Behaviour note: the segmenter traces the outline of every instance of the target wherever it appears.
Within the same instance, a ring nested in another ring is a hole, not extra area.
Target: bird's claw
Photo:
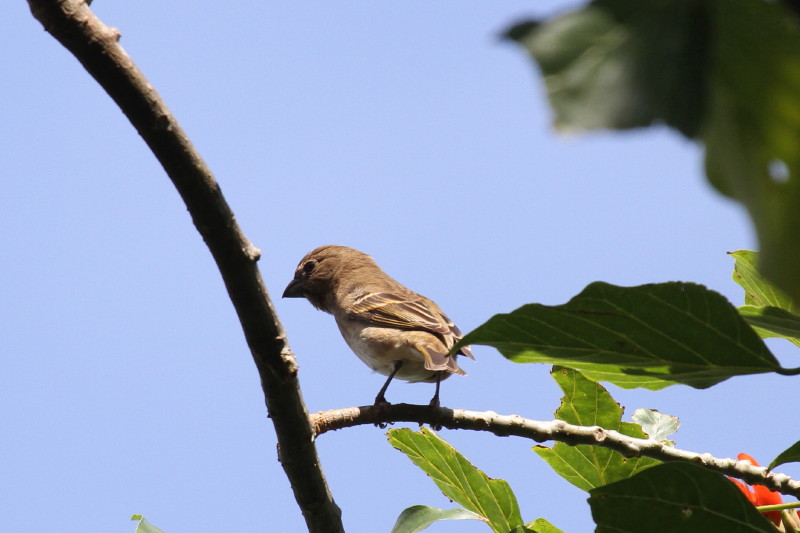
[[[386,400],[384,396],[378,396],[375,400],[373,407],[377,410],[377,415],[381,416],[385,414],[391,406],[391,403]],[[385,429],[389,425],[394,423],[391,422],[377,422],[373,424],[381,429]]]
[[[434,397],[429,403],[431,414],[431,421],[429,424],[432,430],[438,431],[442,429],[442,425],[437,422],[440,406],[439,397]],[[419,425],[422,426],[422,423]]]

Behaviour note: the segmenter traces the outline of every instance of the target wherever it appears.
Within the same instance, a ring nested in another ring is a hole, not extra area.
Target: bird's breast
[[[425,368],[423,355],[414,346],[414,338],[408,334],[416,334],[421,333],[371,325],[362,321],[337,316],[336,320],[344,339],[353,352],[369,367],[374,371],[385,376],[389,376],[394,368],[395,360],[404,362],[394,378],[412,382],[425,381],[434,381],[437,373]]]

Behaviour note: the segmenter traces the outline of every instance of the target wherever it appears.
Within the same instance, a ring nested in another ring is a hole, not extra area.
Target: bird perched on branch
[[[375,399],[375,405],[388,404],[384,395],[393,378],[414,382],[430,382],[436,384],[436,391],[430,405],[438,407],[440,382],[453,374],[466,375],[456,362],[458,353],[474,359],[468,346],[462,347],[453,355],[449,352],[462,337],[461,332],[433,301],[410,290],[386,274],[369,255],[349,247],[333,245],[326,245],[311,251],[298,264],[293,279],[284,290],[283,297],[305,297],[315,308],[332,314],[346,342],[359,358],[373,370],[388,377]]]

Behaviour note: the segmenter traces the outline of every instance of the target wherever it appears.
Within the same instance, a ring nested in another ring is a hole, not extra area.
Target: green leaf
[[[526,525],[525,528],[529,531],[536,533],[564,533],[562,529],[557,528],[544,518],[539,518],[533,522]]]
[[[139,521],[136,528],[134,533],[164,533],[162,530],[156,527],[151,524],[140,514],[134,514],[131,518],[132,521]]]
[[[569,130],[620,129],[663,123],[704,144],[706,173],[714,188],[745,205],[755,226],[762,254],[760,272],[800,302],[800,210],[795,207],[800,204],[800,24],[781,2],[758,0],[651,0],[643,3],[620,0],[594,0],[584,7],[544,22],[525,22],[510,29],[506,36],[522,44],[539,63],[558,127]]]
[[[800,301],[800,213],[796,206],[800,203],[800,26],[796,17],[788,12],[782,2],[767,2],[759,0],[717,0],[713,2],[712,61],[707,70],[710,79],[708,109],[702,137],[706,148],[706,172],[711,183],[723,193],[739,201],[746,207],[756,227],[760,251],[759,271],[796,301]]]
[[[655,390],[677,383],[706,388],[733,376],[769,372],[780,368],[778,362],[755,332],[723,296],[700,285],[678,282],[645,285],[626,288],[595,281],[566,304],[555,306],[528,304],[508,314],[496,315],[467,335],[460,344],[492,345],[511,361],[522,363],[552,363],[580,370],[588,378],[597,381],[605,380],[625,388],[642,387]]]
[[[427,528],[436,521],[445,520],[462,520],[469,519],[487,521],[481,516],[465,509],[458,508],[450,510],[445,510],[421,505],[416,505],[403,510],[390,533],[416,533]]]
[[[489,524],[496,533],[507,533],[512,529],[523,525],[517,501],[507,482],[503,480],[489,478],[446,442],[429,429],[423,428],[419,433],[408,429],[389,430],[389,441],[393,446],[403,452],[419,467],[431,477],[446,497],[465,508],[487,519]]]
[[[633,420],[642,427],[643,431],[648,435],[650,439],[661,441],[667,440],[666,437],[676,432],[681,424],[677,416],[671,415],[661,413],[653,409],[640,408],[635,410],[632,416]]]
[[[796,307],[788,296],[762,277],[757,271],[758,253],[753,251],[744,250],[729,253],[735,260],[733,275],[733,280],[745,290],[745,306],[738,308],[744,318],[763,338],[776,337],[785,338],[800,347],[800,308]]]
[[[800,309],[795,306],[789,297],[760,275],[757,269],[759,252],[747,250],[740,250],[727,253],[735,259],[732,279],[745,290],[745,302],[746,306],[763,307],[770,306],[780,308],[793,313],[799,313]]]
[[[562,477],[582,490],[587,490],[629,477],[642,470],[661,463],[655,459],[643,457],[627,458],[615,452],[602,447],[585,445],[571,446],[559,441],[552,448],[537,446],[532,449],[553,468]],[[587,426],[597,426],[618,431],[629,436],[639,438],[647,438],[639,425],[621,421],[623,410],[619,405],[602,386],[585,378],[577,371],[565,368],[554,367],[552,375],[564,393],[560,406],[555,414],[556,418],[572,424]]]
[[[765,307],[743,306],[738,309],[744,318],[755,330],[762,338],[776,337],[783,338],[800,347],[800,316],[794,314],[782,309],[774,307]]]
[[[771,470],[780,465],[791,462],[800,462],[800,440],[779,454],[769,465],[767,470]]]
[[[564,130],[621,129],[640,127],[663,121],[692,138],[698,133],[705,104],[704,70],[707,63],[706,5],[694,0],[651,0],[647,2],[630,2],[615,0],[593,1],[583,9],[567,13],[544,23],[528,22],[516,25],[505,32],[507,37],[522,44],[538,63],[544,77],[550,102],[555,112],[556,127]]]
[[[676,462],[662,464],[646,470],[629,479],[614,483],[592,490],[589,500],[598,533],[649,531],[664,533],[702,533],[715,532],[736,533],[751,533],[756,532],[775,533],[775,528],[744,496],[735,485],[722,475],[692,464]]]

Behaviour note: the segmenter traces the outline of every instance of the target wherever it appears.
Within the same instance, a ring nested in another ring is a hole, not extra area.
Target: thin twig
[[[28,0],[33,16],[42,23],[45,29],[73,54],[119,106],[160,162],[184,201],[195,225],[212,253],[239,318],[249,347],[259,372],[269,414],[275,426],[279,447],[279,459],[289,479],[309,530],[313,532],[343,532],[340,510],[333,500],[320,466],[306,409],[299,387],[295,359],[256,265],[260,253],[243,234],[213,175],[159,95],[119,44],[120,32],[106,25],[93,14],[84,0]]]
[[[800,482],[780,473],[768,472],[766,468],[753,466],[748,462],[725,458],[717,458],[705,453],[699,453],[677,449],[660,441],[635,438],[596,426],[591,427],[572,425],[560,420],[542,421],[527,419],[517,415],[501,415],[491,411],[483,412],[443,408],[434,409],[428,405],[395,404],[390,406],[371,406],[353,407],[319,412],[311,415],[312,425],[316,436],[330,431],[358,425],[400,422],[426,423],[436,427],[485,431],[501,436],[517,436],[531,439],[537,442],[558,441],[571,445],[586,445],[599,446],[613,450],[627,457],[645,456],[664,461],[681,461],[693,463],[722,474],[742,479],[748,483],[764,485],[773,490],[800,498]]]

